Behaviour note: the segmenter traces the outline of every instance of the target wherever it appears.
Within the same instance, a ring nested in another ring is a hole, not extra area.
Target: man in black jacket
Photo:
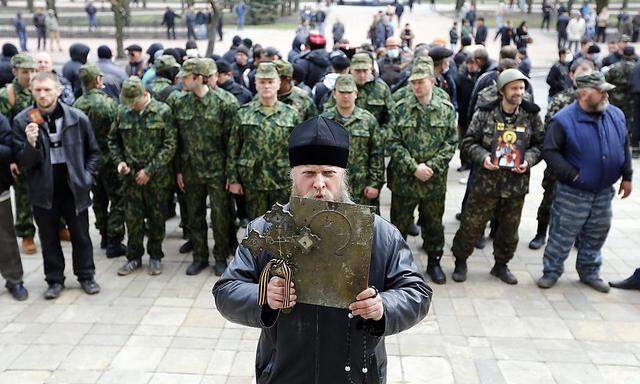
[[[305,75],[304,82],[307,86],[312,87],[323,78],[323,77],[328,71],[331,64],[329,60],[329,53],[325,50],[326,40],[323,35],[311,34],[308,39],[308,44],[310,50],[304,52],[296,58],[292,64],[299,64],[302,70]]]
[[[413,326],[426,316],[431,301],[432,291],[418,271],[410,249],[396,227],[374,215],[371,259],[368,283],[371,287],[359,293],[347,309],[296,303],[296,287],[292,287],[289,306],[285,305],[284,279],[272,276],[266,287],[266,304],[261,306],[257,302],[260,272],[274,255],[263,252],[254,255],[243,245],[239,246],[232,262],[213,289],[217,308],[224,317],[234,322],[262,329],[255,365],[257,383],[384,383],[386,378],[386,355],[383,337],[399,333]],[[292,168],[293,196],[312,196],[319,200],[349,202],[346,173],[349,150],[349,134],[341,125],[323,117],[317,117],[304,122],[293,129],[289,139],[289,161]],[[268,224],[261,216],[247,227],[262,233]],[[280,313],[283,308],[290,308],[290,314]]]
[[[0,114],[0,250],[0,273],[6,281],[5,286],[13,297],[19,301],[25,301],[28,297],[28,292],[24,287],[22,279],[23,275],[23,271],[13,220],[11,200],[10,187],[13,181],[9,166],[15,161],[13,155],[12,146],[13,137],[10,125],[7,119],[4,115]]]
[[[233,72],[230,64],[223,60],[218,60],[216,63],[218,70],[218,78],[217,83],[219,87],[233,94],[236,98],[239,104],[243,105],[252,100],[252,95],[250,91],[240,84],[239,84],[234,81]]]
[[[79,76],[79,71],[81,66],[87,63],[87,57],[90,49],[87,45],[80,43],[74,43],[69,49],[70,60],[66,63],[64,65],[62,69],[62,74],[71,84],[75,98],[82,96],[82,87],[81,80]]]
[[[572,87],[573,83],[569,76],[569,65],[572,60],[572,54],[568,48],[561,48],[559,51],[559,60],[550,69],[545,82],[549,85],[549,90],[548,97],[549,101],[554,96],[564,90]]]
[[[485,24],[485,21],[483,17],[481,17],[477,19],[477,27],[475,37],[475,44],[478,45],[485,45],[488,33],[488,29]]]
[[[166,28],[167,39],[176,39],[175,28],[175,19],[182,17],[175,13],[170,7],[166,7],[166,9],[163,15],[162,26],[163,24]]]
[[[49,72],[39,72],[33,79],[30,86],[36,105],[25,109],[15,117],[13,131],[17,162],[25,175],[29,200],[33,207],[33,213],[38,226],[44,262],[45,279],[49,286],[44,296],[47,300],[58,298],[64,286],[64,258],[58,234],[59,218],[64,218],[71,233],[73,268],[83,290],[88,294],[97,294],[101,289],[94,279],[95,268],[93,260],[93,251],[89,232],[88,209],[91,204],[89,192],[99,168],[100,151],[88,118],[80,111],[58,101],[62,89],[56,75]]]

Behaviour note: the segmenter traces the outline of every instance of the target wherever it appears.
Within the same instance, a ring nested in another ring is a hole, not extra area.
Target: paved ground
[[[224,320],[214,308],[210,291],[216,279],[211,272],[190,278],[183,273],[191,257],[176,252],[182,242],[177,219],[168,221],[163,274],[152,278],[143,272],[127,277],[116,277],[116,271],[122,260],[108,260],[97,246],[95,253],[98,280],[104,291],[90,298],[81,292],[68,269],[68,288],[57,302],[45,302],[41,296],[45,289],[40,255],[24,256],[25,281],[31,295],[28,301],[16,304],[5,291],[0,292],[0,384],[62,383],[192,384],[253,383],[252,366],[258,331],[238,326]],[[389,358],[389,383],[530,384],[575,383],[640,384],[640,293],[613,291],[608,295],[597,293],[578,283],[574,268],[575,254],[567,261],[567,273],[553,290],[541,291],[533,283],[540,274],[542,252],[529,251],[525,245],[535,232],[535,213],[542,196],[540,184],[544,164],[533,169],[531,193],[527,197],[520,233],[522,240],[511,266],[521,283],[514,287],[505,285],[488,274],[492,261],[491,245],[471,257],[468,283],[434,286],[434,302],[428,317],[420,324],[407,332],[387,339]],[[630,199],[614,201],[614,225],[604,251],[604,279],[617,279],[628,275],[640,262],[639,219],[640,207],[637,192]],[[444,218],[447,243],[444,262],[445,271],[449,276],[454,266],[449,249],[458,224],[455,218],[465,187],[457,182],[462,175],[454,170],[460,164],[457,158],[451,163],[446,210]],[[445,35],[450,21],[432,14],[424,7],[407,18],[418,28],[418,41]],[[359,30],[362,37],[373,8],[339,8],[351,39],[351,31]],[[283,31],[248,29],[244,34],[287,51],[289,35]],[[536,44],[532,48],[534,62],[543,63],[553,58],[552,36],[535,31]],[[417,239],[412,238],[411,245],[421,269],[425,268],[426,258]],[[536,77],[537,100],[545,100],[544,81]],[[383,190],[383,215],[388,217],[389,190]],[[95,243],[100,240],[94,229],[92,235]],[[103,42],[86,40],[94,47]]]

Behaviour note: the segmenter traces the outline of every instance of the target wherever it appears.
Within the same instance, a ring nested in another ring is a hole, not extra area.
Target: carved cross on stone
[[[249,249],[253,256],[257,258],[263,250],[275,258],[283,259],[290,263],[293,254],[307,254],[313,247],[319,243],[320,239],[315,235],[306,227],[299,227],[295,222],[292,214],[288,211],[284,211],[282,205],[276,203],[269,212],[265,213],[264,220],[272,225],[266,229],[262,235],[253,229],[249,234],[241,243]]]

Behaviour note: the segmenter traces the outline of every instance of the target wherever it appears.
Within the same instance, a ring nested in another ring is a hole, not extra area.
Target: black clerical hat
[[[324,165],[337,166],[346,169],[349,155],[349,133],[340,125],[332,120],[319,116],[310,119],[296,126],[291,133],[289,140],[289,159],[291,167],[302,165]]]

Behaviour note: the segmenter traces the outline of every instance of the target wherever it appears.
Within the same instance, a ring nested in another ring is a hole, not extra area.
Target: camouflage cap
[[[275,79],[280,77],[277,70],[275,63],[271,62],[266,62],[264,63],[260,63],[256,71],[255,78],[258,79],[262,78],[265,79]]]
[[[203,59],[197,58],[193,58],[186,60],[183,64],[178,76],[183,76],[186,74],[190,74],[208,76],[210,75],[210,64]]]
[[[94,64],[85,64],[80,67],[79,74],[80,79],[84,82],[92,80],[96,80],[94,79],[99,76],[103,76],[102,72],[98,66]]]
[[[18,68],[23,69],[37,69],[37,64],[34,58],[29,55],[25,54],[15,54],[11,59],[11,63],[12,67],[18,69]]]
[[[593,88],[597,89],[601,91],[609,91],[615,88],[615,85],[608,83],[605,79],[604,75],[600,72],[592,72],[592,73],[578,77],[574,80],[578,89],[585,88]]]
[[[215,75],[218,71],[217,65],[215,61],[216,60],[214,60],[210,58],[201,58],[200,60],[205,62],[207,67],[207,76],[211,76]]]
[[[434,63],[428,64],[421,63],[413,66],[410,76],[408,80],[410,81],[419,80],[426,78],[433,78],[435,75],[433,64]]]
[[[372,59],[370,55],[366,53],[357,53],[352,57],[351,62],[351,69],[356,70],[372,69],[373,62]]]
[[[280,77],[292,77],[293,75],[294,69],[292,64],[283,60],[276,60],[274,63],[276,67],[276,69]]]
[[[347,74],[343,74],[338,77],[335,82],[334,90],[344,93],[349,93],[357,91],[357,87],[354,79],[351,75]]]
[[[146,94],[146,91],[144,87],[140,78],[136,76],[132,76],[123,82],[122,87],[120,98],[121,102],[125,105],[130,107],[135,101]]]
[[[180,68],[180,66],[177,62],[174,56],[170,55],[161,55],[160,57],[155,60],[155,67],[157,72],[162,72],[167,70],[171,68]]]
[[[513,68],[503,70],[498,77],[496,85],[498,90],[502,90],[504,86],[514,81],[521,80],[528,82],[527,76],[517,69]]]
[[[429,56],[418,56],[413,60],[413,64],[415,65],[424,64],[429,65],[432,67],[434,66],[434,62],[432,58]]]
[[[630,36],[626,34],[622,34],[620,37],[620,42],[627,43],[631,42],[632,40]]]

